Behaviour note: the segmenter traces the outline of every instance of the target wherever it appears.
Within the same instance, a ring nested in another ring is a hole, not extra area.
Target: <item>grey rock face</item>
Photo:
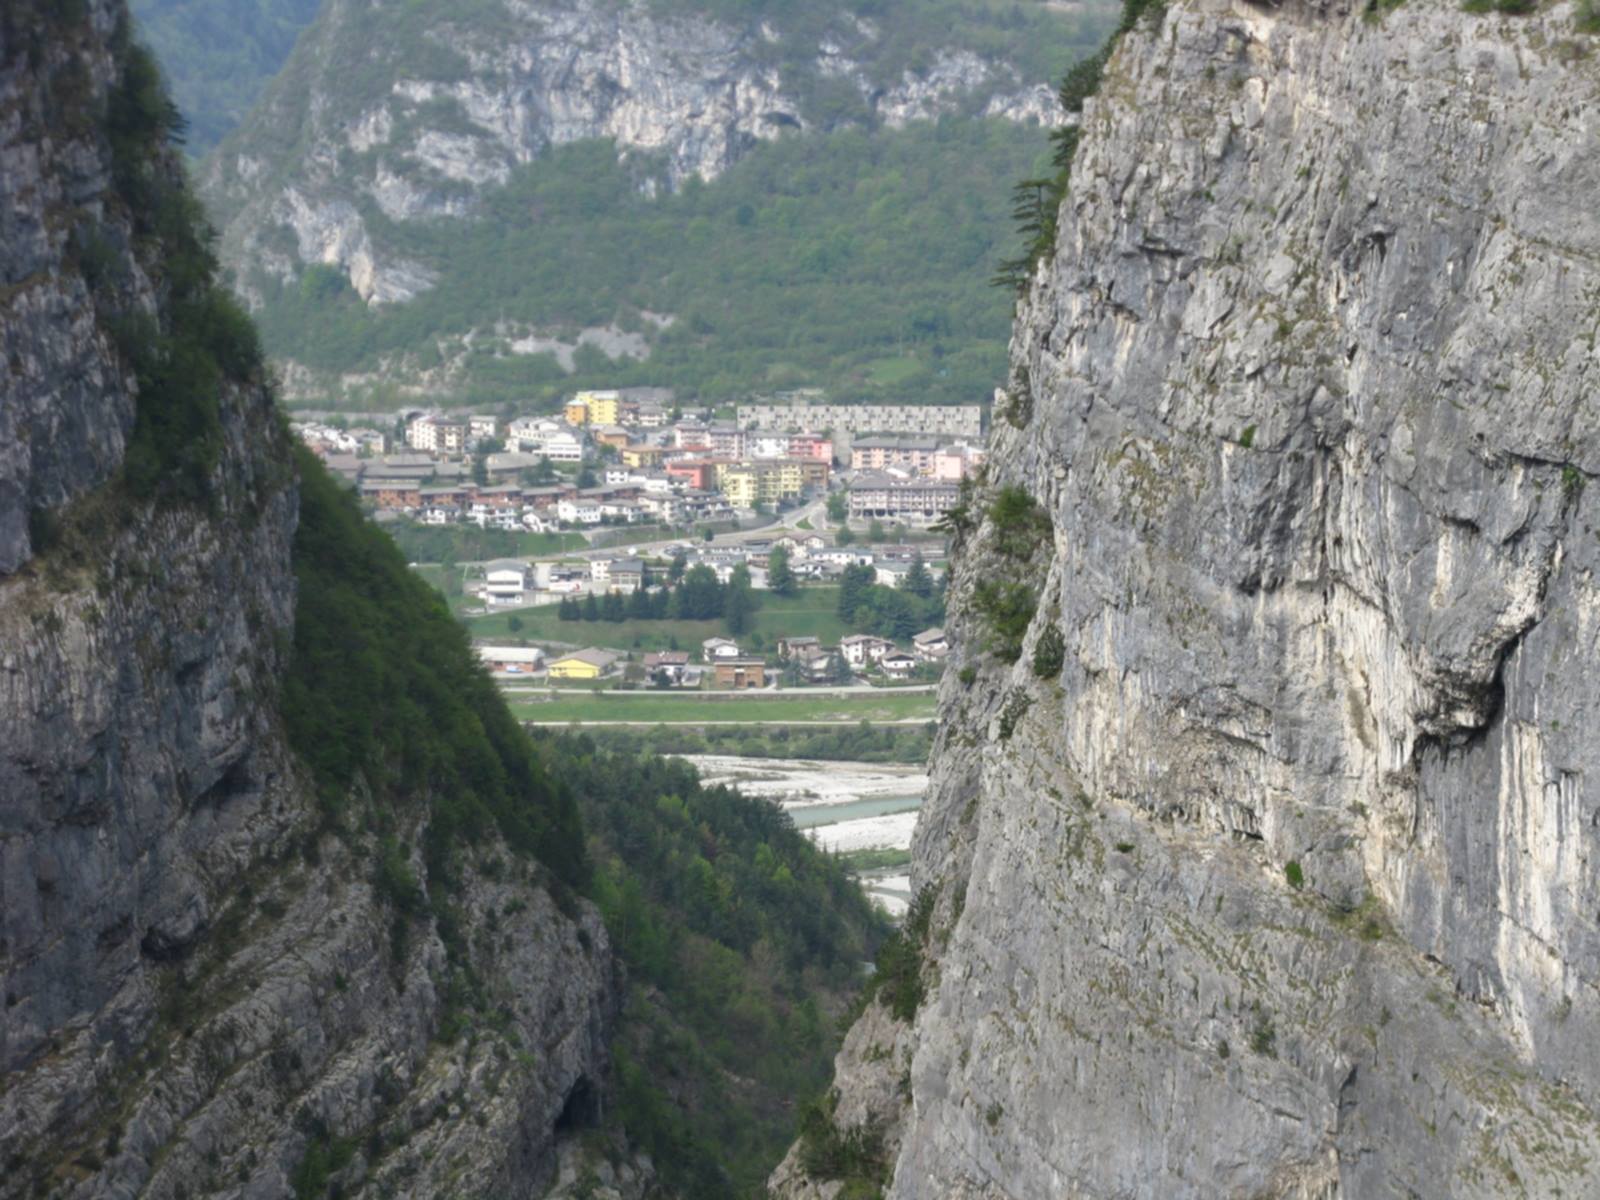
[[[362,0],[338,0],[329,4],[259,108],[209,162],[205,184],[210,203],[225,215],[225,254],[248,295],[256,272],[282,279],[295,277],[308,262],[338,266],[366,302],[404,302],[433,284],[429,273],[373,236],[373,211],[392,221],[471,218],[481,193],[552,147],[589,139],[612,139],[620,154],[660,158],[668,186],[716,177],[757,144],[811,124],[804,112],[805,73],[851,84],[885,124],[896,125],[953,111],[969,96],[986,96],[990,115],[1054,124],[1062,117],[1049,88],[1023,86],[1011,68],[966,51],[939,53],[926,71],[883,85],[843,47],[825,41],[812,64],[780,64],[766,35],[696,16],[662,17],[646,4],[506,0],[498,11],[487,5],[468,22],[441,16],[414,30],[388,9]],[[396,76],[384,87],[364,89],[350,78],[349,58],[359,51]],[[280,154],[284,129],[300,132],[293,152]],[[862,37],[869,47],[876,33],[862,22]]]
[[[958,568],[956,629],[978,679],[946,682],[933,788],[916,840],[917,880],[942,887],[939,913],[961,915],[929,976],[937,988],[922,1010],[891,1197],[1600,1195],[1600,1018],[1594,709],[1597,444],[1600,146],[1594,40],[1576,34],[1566,6],[1518,20],[1415,0],[1372,22],[1344,5],[1179,4],[1123,42],[1086,117],[1057,249],[1018,309],[1011,386],[1032,385],[1033,418],[1022,430],[998,420],[992,484],[1019,483],[1045,504],[1055,528],[1037,558],[1041,605],[1016,667],[981,658],[970,587],[995,567],[991,529],[978,532]],[[1035,678],[1030,650],[1051,625],[1067,646],[1059,679]]]
[[[603,1094],[615,971],[602,923],[586,904],[558,910],[538,874],[521,864],[467,877],[456,900],[475,973],[502,1022],[471,1040],[449,1032],[448,953],[429,919],[402,922],[372,893],[371,860],[320,834],[313,790],[285,745],[274,703],[295,605],[290,550],[297,508],[288,444],[264,389],[232,389],[219,398],[223,438],[210,507],[138,505],[102,482],[119,466],[135,403],[124,368],[100,335],[68,237],[93,221],[107,253],[120,256],[133,303],[162,311],[108,195],[109,157],[94,120],[114,72],[108,39],[124,12],[116,0],[90,0],[83,20],[42,1],[8,7],[0,22],[0,229],[0,643],[0,1197],[285,1196],[295,1172],[321,1152],[347,1194],[533,1196],[555,1172],[557,1132],[582,1125]],[[65,533],[59,546],[32,547],[27,517],[41,510]],[[61,80],[71,81],[79,108],[62,106]]]
[[[70,260],[73,230],[105,218],[104,241],[128,265],[126,222],[98,210],[98,195],[105,188],[108,163],[86,121],[60,121],[60,109],[71,106],[81,88],[103,89],[112,66],[107,53],[77,53],[48,40],[50,21],[25,6],[0,20],[0,177],[0,576],[13,572],[30,557],[29,515],[33,507],[59,505],[104,480],[119,461],[134,412],[129,380],[106,352],[82,273]]]

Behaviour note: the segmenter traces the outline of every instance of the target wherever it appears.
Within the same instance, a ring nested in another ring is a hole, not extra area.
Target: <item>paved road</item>
[[[808,519],[818,531],[827,526],[825,515],[826,500],[823,496],[801,507],[781,514],[775,519],[761,525],[717,534],[709,544],[713,546],[735,546],[750,540],[765,540],[796,529],[800,521]],[[566,552],[569,556],[591,558],[626,550],[639,554],[656,554],[668,547],[686,542],[697,545],[706,544],[687,532],[671,538],[642,543],[619,545]],[[595,536],[615,530],[599,530]],[[526,556],[530,558],[548,556]]]
[[[716,534],[711,543],[705,543],[690,531],[665,539],[597,548],[575,549],[553,554],[511,556],[527,563],[536,559],[565,558],[591,559],[603,555],[613,555],[624,551],[640,555],[659,555],[669,547],[684,544],[730,547],[752,540],[766,540],[786,532],[797,531],[800,521],[809,519],[815,532],[827,532],[826,497],[821,497],[801,507],[784,513],[764,524]],[[464,561],[459,564],[462,568],[481,565],[488,561],[503,561],[497,560]],[[617,532],[614,526],[585,535],[592,536]]]

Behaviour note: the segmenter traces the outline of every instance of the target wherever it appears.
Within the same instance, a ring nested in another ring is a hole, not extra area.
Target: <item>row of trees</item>
[[[734,568],[727,583],[721,582],[712,568],[703,564],[684,570],[682,556],[675,560],[666,586],[650,591],[653,581],[647,567],[643,576],[643,586],[625,598],[619,592],[600,597],[591,594],[581,601],[572,596],[559,601],[557,616],[563,621],[686,620],[724,620],[729,630],[736,635],[748,632],[760,603],[747,566],[740,564]]]

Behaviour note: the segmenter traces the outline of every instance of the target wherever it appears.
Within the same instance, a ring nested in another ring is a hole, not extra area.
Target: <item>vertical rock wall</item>
[[[1054,528],[1034,559],[1040,606],[1015,667],[985,657],[971,589],[998,566],[992,526],[970,537],[956,574],[956,628],[973,681],[946,678],[933,792],[918,831],[917,879],[941,889],[895,1162],[891,1197],[1600,1195],[1600,978],[1596,708],[1600,362],[1600,46],[1561,4],[1529,17],[1472,16],[1441,0],[1414,0],[1378,15],[1341,3],[1180,2],[1124,39],[1085,118],[1057,246],[1018,308],[1009,385],[1016,424],[998,418],[989,491],[1015,483],[1040,500]],[[1031,653],[1051,626],[1066,645],[1060,677],[1038,678]],[[870,1051],[840,1062],[841,1112],[872,1066]]]
[[[126,15],[117,0],[22,0],[0,14],[0,992],[0,1196],[276,1197],[338,1181],[347,1195],[535,1195],[554,1173],[556,1133],[588,1122],[603,1095],[616,971],[599,917],[582,901],[557,908],[542,871],[487,846],[463,872],[458,935],[495,1024],[468,1037],[450,1022],[448,950],[432,920],[401,915],[374,889],[370,847],[320,834],[311,785],[285,745],[275,707],[295,610],[290,548],[298,511],[287,439],[264,386],[227,385],[218,399],[221,440],[206,503],[141,500],[117,478],[142,396],[96,313],[96,289],[116,289],[104,308],[171,323],[161,268],[116,192],[106,127],[109,96],[126,65],[117,32]],[[152,168],[180,171],[171,155]]]

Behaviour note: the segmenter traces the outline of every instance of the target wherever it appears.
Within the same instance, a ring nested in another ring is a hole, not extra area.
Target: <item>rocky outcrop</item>
[[[51,39],[55,31],[42,14],[21,10],[0,17],[0,57],[8,66],[0,78],[0,108],[8,117],[0,127],[0,574],[13,572],[31,556],[29,519],[34,506],[60,505],[106,479],[119,461],[133,418],[133,398],[126,371],[108,356],[81,271],[64,269],[72,250],[68,233],[55,218],[93,200],[106,185],[108,163],[95,144],[96,130],[83,120],[45,130],[76,88],[105,89],[114,67],[104,47],[75,47]],[[111,226],[125,246],[130,228],[124,220]],[[38,58],[25,70],[21,61],[31,48]]]
[[[590,0],[574,5],[521,0],[485,5],[469,17],[424,15],[362,0],[331,0],[253,114],[210,160],[204,181],[208,200],[225,218],[225,254],[247,295],[257,275],[292,280],[311,262],[336,266],[368,304],[403,302],[431,285],[432,276],[380,231],[384,222],[471,218],[480,194],[555,145],[606,138],[641,165],[641,188],[713,179],[756,145],[790,131],[878,121],[894,126],[955,111],[977,96],[988,115],[1054,124],[1061,114],[1043,80],[1022,81],[1012,66],[955,46],[933,54],[922,70],[902,68],[886,79],[876,63],[881,32],[868,21],[842,18],[818,47],[796,58],[771,26],[740,26],[696,14],[662,15],[649,5]],[[836,94],[835,113],[813,102],[819,82]],[[356,76],[347,67],[355,57],[369,65]]]
[[[1600,1126],[1597,804],[1591,789],[1596,646],[1595,331],[1600,282],[1595,45],[1562,4],[1528,17],[1475,16],[1425,0],[1370,15],[1349,4],[1189,1],[1143,20],[1121,43],[1086,117],[1055,247],[1020,303],[985,501],[1005,485],[1025,487],[1051,519],[1032,561],[1037,610],[1015,666],[995,660],[974,588],[1004,565],[992,519],[967,538],[953,586],[964,676],[946,676],[932,788],[915,844],[917,883],[938,888],[949,939],[928,964],[890,1197],[1595,1195]],[[860,1055],[840,1060],[841,1090],[869,1064]]]
[[[120,2],[89,0],[75,9],[41,2],[8,5],[0,21],[0,193],[0,621],[0,1196],[320,1195],[333,1180],[348,1194],[530,1196],[555,1175],[557,1138],[592,1121],[605,1089],[606,1034],[615,1006],[615,970],[602,923],[583,901],[554,902],[543,870],[487,843],[462,872],[454,931],[377,893],[367,837],[335,836],[284,737],[275,705],[296,603],[290,555],[298,508],[287,438],[260,378],[220,384],[216,445],[203,502],[145,495],[123,483],[125,447],[168,392],[141,394],[107,321],[144,316],[151,339],[194,317],[173,307],[175,263],[135,225],[108,134],[125,116],[110,96],[129,72]],[[454,983],[468,969],[496,1020],[466,1036]],[[140,166],[172,181],[179,167],[169,155]],[[421,816],[387,818],[412,846]]]

